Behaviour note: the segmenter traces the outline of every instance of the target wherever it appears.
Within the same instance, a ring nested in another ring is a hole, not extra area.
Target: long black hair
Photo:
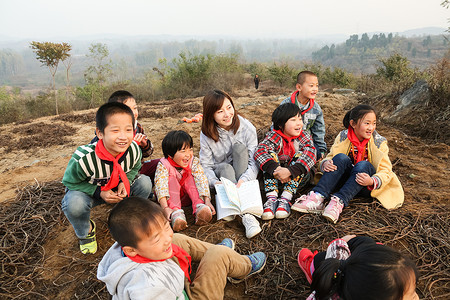
[[[418,273],[415,265],[411,260],[392,248],[378,244],[359,246],[346,261],[342,261],[334,258],[330,258],[323,261],[313,274],[313,278],[311,289],[316,291],[316,299],[320,300],[327,299],[336,294],[342,299],[351,300],[361,299],[370,300],[401,300],[415,274],[416,282],[418,278]]]

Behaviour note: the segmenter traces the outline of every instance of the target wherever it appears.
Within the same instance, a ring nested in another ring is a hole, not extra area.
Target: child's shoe
[[[314,257],[317,252],[313,253],[308,249],[304,248],[299,252],[297,261],[300,267],[304,273],[310,285],[312,282],[311,265],[313,262]]]
[[[178,232],[183,230],[187,228],[187,223],[185,215],[183,210],[182,209],[178,209],[178,210],[173,211],[171,215],[171,222],[173,230],[173,231]]]
[[[278,206],[278,202],[277,198],[273,196],[269,196],[263,207],[264,209],[262,216],[261,215],[262,220],[269,220],[273,219]]]
[[[244,214],[242,217],[242,222],[246,230],[246,237],[249,239],[255,236],[260,233],[262,229],[261,228],[258,221],[257,220],[254,215],[248,214]]]
[[[217,245],[222,245],[229,248],[233,250],[235,249],[235,243],[232,239],[228,238],[223,239],[220,243],[216,244]]]
[[[212,212],[210,208],[210,207],[205,204],[197,204],[196,209],[196,219],[195,224],[198,225],[205,225],[211,221],[212,217]]]
[[[339,218],[340,213],[341,213],[344,206],[344,205],[338,197],[334,196],[332,196],[330,201],[326,207],[325,208],[322,215],[327,219],[336,224]]]
[[[278,200],[278,206],[275,213],[275,217],[278,219],[282,219],[286,218],[290,215],[291,209],[291,203],[286,199],[282,197],[279,199]]]
[[[94,221],[90,219],[90,223],[92,227],[92,231],[88,234],[86,238],[80,238],[79,241],[80,249],[83,254],[95,254],[97,250],[96,233],[96,225]]]
[[[293,210],[305,213],[322,213],[324,208],[324,203],[323,205],[324,197],[319,194],[314,192],[315,191],[311,191],[308,195],[303,195],[295,201],[291,208]]]
[[[251,262],[252,268],[249,274],[245,277],[241,279],[237,279],[229,277],[228,278],[230,282],[235,283],[239,283],[245,280],[252,275],[256,274],[260,272],[261,272],[265,265],[267,260],[267,256],[262,252],[257,252],[250,255],[245,255],[249,258]]]

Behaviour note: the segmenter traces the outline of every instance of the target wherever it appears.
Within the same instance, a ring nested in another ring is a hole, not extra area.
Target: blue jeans
[[[78,238],[84,238],[88,235],[90,228],[90,212],[92,208],[98,205],[105,204],[107,203],[103,200],[96,199],[83,192],[71,190],[67,190],[62,202],[62,209],[67,218],[72,225]],[[131,195],[141,197],[147,199],[152,191],[152,185],[150,177],[141,174],[135,180],[130,187]]]
[[[370,198],[370,191],[364,186],[359,185],[356,181],[356,173],[366,173],[371,177],[376,171],[373,165],[367,161],[361,161],[353,166],[350,158],[346,154],[339,153],[332,158],[333,162],[337,167],[337,170],[330,172],[325,172],[316,186],[312,190],[322,195],[326,198],[330,198],[332,191],[339,190],[333,194],[343,201],[344,205],[348,206],[350,200],[354,198],[357,195],[367,198]]]

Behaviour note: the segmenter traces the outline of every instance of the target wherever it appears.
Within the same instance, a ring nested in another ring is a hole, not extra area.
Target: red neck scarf
[[[274,132],[275,132],[281,136],[283,141],[283,150],[284,154],[286,154],[291,158],[293,157],[296,151],[293,142],[293,140],[299,137],[300,135],[292,137],[289,137],[284,134],[281,130],[274,130]]]
[[[113,162],[113,170],[110,177],[109,181],[106,185],[101,187],[101,191],[106,191],[116,187],[119,183],[119,179],[121,179],[125,186],[126,190],[128,196],[130,196],[130,184],[125,172],[124,171],[121,166],[118,162],[121,157],[126,153],[124,152],[120,153],[115,157],[105,149],[102,139],[99,139],[95,148],[95,152],[98,157],[103,160]]]
[[[180,268],[182,269],[186,277],[188,278],[189,282],[191,282],[189,274],[190,274],[191,264],[191,257],[185,250],[178,246],[172,243],[172,256],[168,258],[166,258],[169,259],[175,256],[178,260]],[[154,262],[165,261],[167,259],[155,260],[149,259],[139,255],[137,255],[133,257],[127,256],[123,250],[121,251],[131,260],[137,263],[149,263]]]
[[[167,158],[167,159],[172,166],[176,168],[182,169],[185,171],[183,172],[182,173],[182,177],[179,183],[180,183],[181,186],[183,186],[185,181],[191,173],[190,163],[186,168],[184,168],[179,165],[170,157]]]
[[[355,164],[363,160],[366,146],[369,141],[369,139],[363,139],[363,141],[359,141],[359,140],[354,132],[353,128],[350,125],[348,128],[348,132],[347,136],[351,143],[357,148],[358,152],[357,157],[355,163],[354,161]]]
[[[299,91],[297,90],[291,94],[291,102],[294,104],[299,105],[299,100],[298,102],[297,96],[299,93]],[[311,110],[314,105],[314,99],[309,99],[309,104],[308,108],[303,111],[301,111],[301,115],[303,115],[310,110]]]

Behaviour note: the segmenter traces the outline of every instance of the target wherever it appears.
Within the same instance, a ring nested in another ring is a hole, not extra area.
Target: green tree
[[[86,86],[82,88],[78,88],[77,91],[78,96],[89,102],[89,107],[94,107],[97,105],[102,103],[104,98],[105,86],[109,78],[112,74],[112,62],[109,58],[109,51],[106,44],[96,43],[89,46],[89,52],[86,56],[93,62],[85,71],[84,75]]]
[[[30,47],[36,55],[36,58],[44,65],[48,67],[51,74],[52,80],[52,89],[55,94],[55,100],[56,114],[59,114],[58,109],[58,105],[55,87],[55,76],[59,63],[69,58],[70,56],[69,52],[71,51],[72,47],[69,43],[38,42],[34,41],[30,43]]]
[[[295,73],[294,75],[294,71],[288,64],[284,63],[279,66],[275,63],[273,65],[268,67],[268,71],[270,75],[270,76],[274,81],[279,83],[281,87],[282,86],[286,85],[293,86],[294,79]]]
[[[88,84],[98,84],[102,86],[106,83],[108,78],[112,73],[112,62],[109,58],[109,52],[108,48],[106,44],[98,43],[94,43],[89,48],[89,52],[86,56],[92,60],[93,64],[89,66],[86,70],[84,75],[85,79]]]

